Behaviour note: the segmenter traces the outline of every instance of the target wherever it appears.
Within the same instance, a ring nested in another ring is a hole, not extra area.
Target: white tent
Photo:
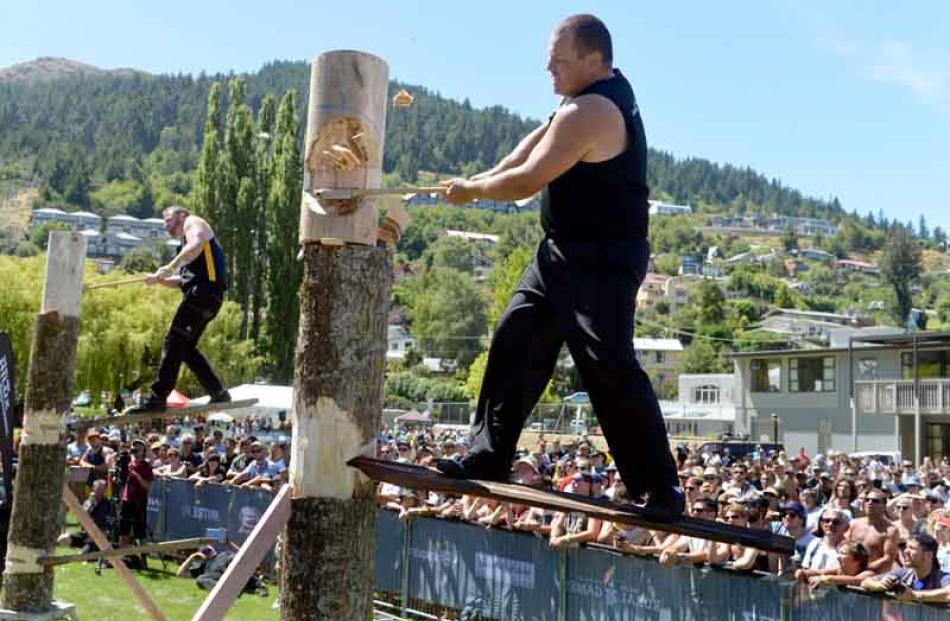
[[[236,419],[250,415],[269,415],[274,423],[278,421],[278,415],[281,411],[285,412],[286,418],[289,419],[293,401],[293,386],[263,384],[244,384],[228,389],[233,401],[252,399],[259,400],[254,406],[226,411]],[[209,397],[205,396],[189,402],[194,405],[208,403]]]

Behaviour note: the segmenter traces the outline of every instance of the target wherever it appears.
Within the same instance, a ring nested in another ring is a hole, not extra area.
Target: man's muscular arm
[[[600,139],[614,131],[614,117],[610,101],[598,96],[584,96],[562,106],[524,162],[505,171],[477,180],[454,179],[442,183],[447,187],[446,198],[454,204],[468,203],[477,198],[486,198],[498,200],[515,200],[531,196],[584,158]]]
[[[159,281],[163,282],[170,279],[180,266],[191,262],[200,255],[204,244],[212,239],[212,233],[209,226],[203,220],[190,216],[185,220],[184,231],[185,247],[166,265],[158,269],[153,276]],[[168,286],[177,286],[177,284]]]
[[[500,173],[520,165],[524,163],[532,151],[547,131],[550,124],[549,122],[536,128],[523,138],[511,153],[504,158],[495,166],[489,170],[475,175],[471,177],[472,181],[483,179]]]

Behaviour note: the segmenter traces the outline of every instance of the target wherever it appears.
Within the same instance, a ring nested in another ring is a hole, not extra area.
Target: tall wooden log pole
[[[362,200],[356,212],[341,217],[314,207],[306,197],[302,206],[300,238],[304,245],[305,275],[300,294],[300,318],[295,367],[292,447],[290,473],[293,497],[281,558],[280,618],[284,621],[362,621],[372,618],[374,510],[373,483],[345,464],[348,459],[370,448],[379,430],[386,345],[386,324],[391,288],[391,252],[374,244],[378,209],[372,198]],[[376,187],[380,179],[388,84],[387,63],[367,54],[346,51],[323,54],[312,65],[304,189]],[[331,154],[333,144],[347,144],[362,164],[342,166]]]
[[[60,527],[59,518],[65,474],[65,416],[69,410],[73,389],[76,352],[79,334],[82,281],[85,253],[85,238],[77,233],[53,231],[50,235],[46,266],[46,276],[41,309],[36,319],[31,352],[24,417],[2,589],[0,602],[4,608],[21,612],[44,612],[50,609],[53,591],[53,568],[37,563],[38,558],[52,552]]]

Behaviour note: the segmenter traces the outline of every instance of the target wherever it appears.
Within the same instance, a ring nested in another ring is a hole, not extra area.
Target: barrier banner
[[[6,332],[0,332],[0,448],[3,470],[4,499],[13,499],[13,444],[14,428],[20,425],[15,410],[16,395],[15,391],[14,374],[16,362],[13,351],[11,342]]]
[[[460,610],[462,618],[481,619],[503,619],[513,621],[544,621],[556,618],[559,589],[559,555],[536,537],[496,529],[488,530],[478,525],[440,520],[415,520],[411,525],[409,556],[409,597],[431,601]]]
[[[859,619],[897,621],[936,621],[950,618],[946,607],[908,604],[845,589],[825,588],[814,590],[775,577],[706,568],[660,566],[655,560],[625,555],[601,548],[572,548],[566,551],[552,550],[543,538],[456,521],[418,518],[402,523],[394,512],[378,510],[375,525],[375,589],[381,593],[398,594],[403,602],[420,600],[455,611],[461,621],[552,621],[560,618],[569,621],[701,621],[783,621],[795,619]],[[158,480],[151,486],[148,508],[148,525],[156,541],[204,536],[209,528],[226,527],[229,540],[242,543],[274,497],[270,492],[209,485],[197,490],[185,480]]]
[[[396,513],[387,511],[377,511],[375,523],[375,548],[374,552],[375,574],[375,588],[379,591],[389,593],[401,593],[404,564],[404,549],[406,533],[406,526],[399,521]]]
[[[227,534],[229,539],[239,545],[245,541],[270,504],[274,497],[273,493],[258,489],[238,489],[215,486],[219,489],[228,491],[231,500],[226,504],[227,510]]]

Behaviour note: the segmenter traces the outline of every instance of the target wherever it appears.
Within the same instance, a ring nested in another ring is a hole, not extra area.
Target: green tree
[[[731,371],[731,362],[724,358],[719,348],[706,338],[697,338],[686,348],[678,366],[679,372],[688,374],[711,373],[723,373]]]
[[[438,268],[449,268],[471,274],[474,270],[474,254],[475,250],[473,244],[467,240],[460,237],[444,236],[429,246],[424,257],[427,269]]]
[[[413,297],[413,304],[409,309],[412,333],[423,355],[454,360],[463,368],[467,368],[483,348],[482,340],[487,330],[486,304],[481,292],[471,276],[450,268],[438,268],[425,273],[416,285],[418,289]]]
[[[789,225],[784,228],[782,238],[783,249],[787,252],[798,249],[798,237],[793,227]]]
[[[35,228],[30,232],[29,241],[34,245],[44,251],[47,249],[50,231],[66,231],[70,230],[69,226],[64,223],[55,221],[51,221],[42,224]]]
[[[221,135],[220,116],[220,85],[216,82],[211,85],[207,99],[207,106],[204,126],[202,146],[195,175],[194,189],[192,195],[192,207],[195,212],[213,223],[218,222],[218,217],[222,210],[217,197],[217,170],[219,159]]]
[[[303,274],[302,265],[296,258],[299,209],[302,190],[302,157],[297,139],[298,125],[296,110],[297,92],[289,91],[283,96],[278,110],[273,140],[274,144],[273,162],[266,214],[266,253],[267,259],[266,286],[266,311],[264,319],[264,348],[272,365],[272,373],[276,381],[291,381],[293,374],[293,359],[299,314],[298,293]]]
[[[276,102],[272,93],[267,93],[262,100],[257,119],[256,159],[257,163],[257,185],[256,194],[259,204],[256,209],[258,215],[255,225],[255,255],[259,258],[252,264],[253,274],[251,289],[251,337],[256,343],[260,343],[260,328],[263,311],[266,305],[266,296],[264,282],[267,266],[267,248],[267,203],[272,179],[274,135],[276,118]]]
[[[714,324],[721,323],[725,318],[725,297],[719,285],[714,280],[703,279],[692,290],[692,298],[698,310],[698,317],[701,323],[706,324]]]
[[[912,293],[912,288],[918,280],[921,270],[921,250],[909,231],[901,226],[896,226],[890,231],[880,264],[881,273],[886,282],[892,286],[895,297],[894,316],[901,326],[906,322],[913,304]]]
[[[525,271],[533,256],[533,250],[523,247],[515,250],[503,260],[495,263],[489,277],[489,281],[491,288],[491,302],[488,313],[488,317],[491,325],[496,325],[500,319]]]

